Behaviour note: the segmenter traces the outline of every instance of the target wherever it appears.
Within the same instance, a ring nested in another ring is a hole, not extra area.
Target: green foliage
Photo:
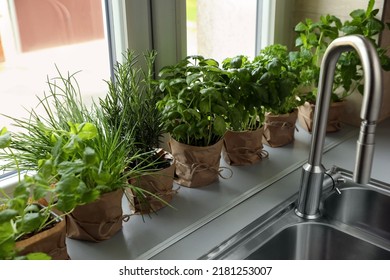
[[[341,36],[352,35],[363,35],[373,43],[377,50],[381,62],[382,68],[386,71],[390,71],[390,58],[386,53],[386,49],[380,48],[376,42],[376,36],[384,30],[385,26],[376,16],[379,10],[374,8],[375,0],[369,0],[366,10],[360,9],[355,10],[350,13],[350,19],[343,22],[334,15],[328,15],[322,16],[318,22],[308,19],[303,22],[298,23],[294,28],[298,35],[294,44],[300,49],[290,54],[293,63],[293,67],[300,72],[299,80],[304,92],[306,88],[306,100],[310,102],[314,102],[316,97],[318,84],[321,61],[326,49],[331,41]],[[359,57],[355,51],[342,53],[337,63],[333,87],[333,93],[332,97],[333,101],[338,101],[343,99],[351,94],[357,89],[363,94],[361,82],[363,78],[363,74]]]
[[[0,195],[0,259],[27,259],[31,260],[38,259],[51,259],[46,253],[36,252],[25,255],[21,255],[16,248],[16,242],[23,239],[44,231],[50,228],[63,219],[52,211],[55,209],[67,210],[62,207],[61,202],[66,194],[57,192],[51,183],[53,177],[49,176],[45,177],[43,171],[36,174],[32,175],[25,175],[19,182],[15,189],[12,197],[10,197],[2,191]],[[41,201],[45,201],[45,205],[38,204]],[[68,213],[63,212],[62,217]]]
[[[16,247],[16,242],[22,238],[41,232],[59,222],[60,218],[51,211],[57,204],[57,198],[53,193],[53,189],[49,183],[50,177],[44,178],[42,173],[33,175],[25,175],[22,181],[21,179],[15,189],[12,198],[0,189],[0,259],[49,259],[50,257],[43,253],[39,253],[29,254],[24,256],[20,255]],[[13,155],[12,151],[9,147],[12,142],[10,133],[4,128],[0,131],[0,137],[7,140],[6,144],[3,143],[0,148],[10,150],[10,154]],[[45,207],[33,202],[48,199],[50,203]],[[21,177],[19,172],[19,178]]]
[[[297,96],[296,89],[298,85],[298,74],[291,64],[289,53],[286,46],[275,44],[266,47],[260,51],[259,55],[254,58],[254,63],[259,65],[258,69],[262,69],[260,78],[258,83],[260,87],[264,89],[268,94],[266,100],[263,99],[263,105],[266,110],[274,114],[280,114],[291,113],[295,108],[301,104],[299,97]]]
[[[386,27],[384,23],[376,17],[379,11],[378,9],[373,9],[375,2],[374,0],[370,0],[366,9],[367,10],[359,9],[355,10],[350,13],[351,20],[345,21],[341,29],[344,35],[353,35],[355,34],[362,35],[369,39],[376,48],[379,56],[381,65],[383,70],[388,71],[390,70],[390,57],[386,54],[387,50],[380,47],[377,43],[376,38]],[[363,86],[361,82],[363,79],[363,73],[360,60],[356,51],[344,53],[341,56],[337,66],[335,78],[335,91],[342,87],[341,99],[349,95],[357,88],[362,95],[363,93]]]
[[[293,111],[300,103],[295,94],[295,90],[298,82],[296,74],[290,63],[289,53],[286,46],[275,44],[265,48],[251,61],[245,56],[241,55],[231,58],[227,58],[223,61],[222,68],[228,71],[229,111],[227,118],[230,129],[238,131],[255,129],[263,125],[265,110],[277,114],[282,114]]]
[[[234,57],[224,59],[222,65],[223,69],[227,71],[228,75],[228,80],[227,87],[229,95],[227,121],[229,129],[236,131],[253,130],[263,125],[264,115],[264,110],[262,106],[264,101],[269,98],[268,93],[258,82],[261,76],[261,69],[258,64],[254,64],[245,56],[239,55]]]
[[[18,258],[14,248],[15,241],[27,234],[37,233],[56,220],[49,218],[49,210],[54,208],[60,211],[65,215],[71,212],[76,206],[94,201],[102,194],[126,187],[133,188],[138,195],[143,196],[145,192],[138,188],[129,184],[129,178],[134,178],[150,170],[149,166],[133,165],[130,169],[130,164],[144,158],[141,152],[137,151],[130,155],[128,151],[133,147],[134,143],[133,131],[122,131],[123,126],[113,127],[109,122],[101,107],[94,103],[88,109],[83,103],[77,82],[74,75],[63,76],[59,71],[59,76],[48,81],[49,91],[43,98],[39,98],[39,104],[45,113],[40,115],[33,109],[29,110],[30,116],[26,119],[19,119],[8,116],[20,130],[13,133],[4,128],[0,130],[0,158],[8,162],[3,168],[17,168],[19,176],[19,183],[12,198],[3,193],[0,216],[0,258]],[[47,200],[48,206],[38,210],[30,201]],[[42,258],[39,253],[22,257],[27,259]],[[21,179],[20,170],[33,171]]]
[[[189,145],[203,146],[207,146],[215,143],[222,138],[226,130],[226,116],[228,112],[228,107],[227,103],[228,97],[226,81],[229,75],[219,67],[219,63],[212,59],[208,59],[201,56],[189,56],[184,59],[175,65],[167,66],[160,70],[159,88],[164,93],[164,97],[157,103],[159,109],[162,113],[166,131],[170,133],[176,140]]]
[[[130,156],[128,151],[134,144],[133,131],[124,131],[122,126],[112,127],[101,108],[95,102],[89,109],[84,105],[77,82],[74,75],[63,76],[60,72],[58,77],[48,81],[49,93],[39,100],[39,104],[45,113],[40,115],[32,108],[29,119],[20,119],[9,117],[21,131],[13,133],[10,148],[11,153],[4,151],[0,153],[0,157],[9,162],[7,167],[34,171],[46,178],[50,175],[56,188],[60,210],[69,211],[77,205],[90,202],[98,198],[102,194],[129,186],[128,178],[137,176],[141,173],[148,170],[148,166],[135,166],[129,168],[131,162],[135,162],[138,158],[142,158],[142,153],[135,151]]]
[[[157,108],[156,103],[162,98],[162,94],[159,90],[158,82],[154,78],[154,64],[157,54],[155,51],[149,51],[143,55],[146,66],[145,72],[139,64],[138,57],[134,51],[128,50],[123,56],[125,62],[121,63],[117,62],[114,68],[114,79],[111,81],[107,81],[109,91],[105,98],[99,100],[102,109],[109,125],[122,131],[121,137],[124,139],[129,136],[128,131],[132,131],[131,137],[133,137],[132,145],[128,147],[129,156],[140,152],[144,157],[137,158],[137,161],[142,161],[142,165],[159,164],[155,150],[160,146],[160,138],[164,132],[162,117],[162,113]]]
[[[310,102],[315,101],[319,78],[321,60],[329,44],[335,39],[339,37],[339,31],[342,26],[341,20],[335,16],[331,15],[327,15],[325,16],[321,16],[319,22],[314,22],[310,19],[307,19],[303,22],[301,22],[296,25],[294,30],[298,33],[295,44],[299,49],[299,51],[291,52],[290,57],[292,68],[296,69],[299,79],[299,84],[304,90],[308,89],[308,92],[304,92],[306,95],[305,99]]]
[[[3,127],[0,131],[0,149],[3,149],[9,146],[11,142],[11,136],[10,132],[8,132],[7,128]]]

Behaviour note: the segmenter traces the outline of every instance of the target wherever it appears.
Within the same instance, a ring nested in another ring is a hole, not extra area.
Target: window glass
[[[256,22],[257,0],[186,0],[187,8],[187,55],[198,54],[221,61],[225,58],[241,54],[251,57],[255,56],[256,34]]]
[[[108,45],[105,32],[104,8],[102,0],[90,0],[86,1],[74,0],[50,0],[46,1],[36,0],[26,1],[22,0],[0,1],[0,113],[18,118],[27,117],[27,109],[34,107],[38,101],[36,95],[41,96],[48,88],[46,82],[48,77],[53,78],[58,76],[57,68],[63,74],[79,72],[76,76],[83,96],[87,103],[91,97],[101,96],[107,92],[107,86],[104,80],[108,80],[110,76]],[[0,114],[0,127],[10,126],[10,120]]]

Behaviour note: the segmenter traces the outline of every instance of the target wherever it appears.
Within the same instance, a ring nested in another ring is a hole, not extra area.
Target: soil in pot
[[[225,161],[231,165],[250,165],[255,163],[259,161],[264,158],[268,158],[268,152],[263,149],[262,139],[263,135],[263,127],[262,127],[252,131],[227,131],[224,136],[223,147],[222,153]]]
[[[274,115],[270,113],[265,113],[265,119],[263,135],[263,144],[272,147],[279,147],[284,146],[294,141],[294,135],[296,128],[296,123],[298,115],[297,109],[291,113],[284,114],[278,115]]]

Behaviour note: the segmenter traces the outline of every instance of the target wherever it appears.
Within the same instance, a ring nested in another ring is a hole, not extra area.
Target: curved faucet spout
[[[337,62],[342,52],[356,50],[360,58],[364,74],[364,94],[360,116],[362,120],[360,130],[360,134],[357,143],[357,149],[354,174],[354,181],[363,184],[369,182],[374,151],[374,139],[376,124],[379,114],[382,98],[382,73],[379,58],[376,50],[372,43],[363,36],[357,35],[352,35],[335,39],[328,47],[322,60],[318,92],[315,112],[310,152],[308,162],[303,166],[303,170],[297,207],[295,211],[299,216],[310,219],[319,217],[319,206],[325,169],[322,165],[322,157],[326,131],[329,107],[331,100],[333,81]]]

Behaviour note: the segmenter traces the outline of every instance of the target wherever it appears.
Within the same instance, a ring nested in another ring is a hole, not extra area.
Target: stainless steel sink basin
[[[322,216],[315,220],[307,220],[297,216],[294,212],[297,195],[292,197],[252,223],[202,257],[202,259],[277,259],[281,260],[296,259],[313,259],[317,260],[334,259],[338,260],[351,259],[355,260],[390,259],[390,225],[387,221],[390,213],[390,187],[383,183],[376,181],[367,186],[358,185],[349,181],[349,173],[344,172],[343,177],[348,181],[340,186],[341,195],[334,192],[324,196],[321,208]]]
[[[338,230],[335,228],[326,224],[306,223],[308,224],[297,224],[289,227],[281,231],[259,248],[249,255],[246,259],[254,259],[261,260],[265,259],[278,260],[292,260],[296,259],[305,260],[331,260],[362,259],[390,259],[390,252],[363,240]]]
[[[335,192],[325,199],[323,205],[323,215],[332,220],[336,220],[341,222],[371,233],[383,238],[390,240],[390,185],[378,181],[372,180],[372,183],[363,186],[355,184],[349,181],[342,185],[340,189],[341,193],[339,196]],[[348,177],[349,174],[345,173],[344,176]]]

